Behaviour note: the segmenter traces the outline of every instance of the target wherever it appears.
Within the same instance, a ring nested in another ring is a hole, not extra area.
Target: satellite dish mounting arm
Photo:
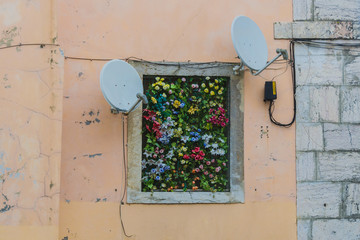
[[[145,94],[141,93],[137,93],[136,96],[138,99],[130,108],[127,112],[124,112],[125,115],[129,114],[142,100],[143,104],[147,105],[148,104],[148,100]]]
[[[257,76],[259,74],[275,61],[280,57],[283,56],[283,59],[288,60],[288,53],[286,49],[278,49],[280,48],[276,49],[276,51],[278,54],[277,56],[267,63],[264,67],[257,71],[257,72],[252,69],[250,69],[251,74],[255,76]]]

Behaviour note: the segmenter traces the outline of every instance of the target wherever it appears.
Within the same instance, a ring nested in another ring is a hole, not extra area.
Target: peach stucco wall
[[[59,219],[49,222],[8,211],[11,220],[0,213],[0,234],[0,239],[23,239],[30,234],[37,237],[29,239],[52,239],[71,240],[126,239],[122,232],[119,216],[119,205],[122,186],[122,128],[121,115],[111,115],[109,107],[102,95],[99,84],[99,74],[105,62],[99,61],[78,60],[67,58],[62,66],[62,56],[56,51],[57,63],[54,68],[47,62],[56,46],[41,48],[23,46],[21,52],[14,48],[1,51],[0,61],[19,74],[18,86],[7,93],[8,89],[0,85],[0,137],[11,124],[19,129],[18,135],[36,139],[42,145],[61,153],[61,165],[55,169],[53,183],[61,182],[60,199],[60,209],[54,208]],[[273,21],[291,21],[292,0],[222,0],[175,0],[171,1],[157,0],[59,0],[54,2],[47,0],[18,1],[8,0],[0,4],[0,11],[7,12],[10,7],[17,18],[3,16],[2,29],[6,30],[16,26],[21,33],[12,44],[30,42],[51,42],[55,39],[65,57],[110,58],[124,58],[133,56],[149,60],[184,61],[235,61],[236,54],[231,41],[230,27],[235,15],[246,15],[256,21],[264,33],[269,47],[269,56],[274,56],[276,47],[288,48],[288,41],[273,41]],[[204,239],[287,240],[296,239],[295,133],[294,127],[286,129],[271,125],[267,113],[268,105],[263,102],[264,78],[251,76],[247,71],[244,78],[245,105],[244,133],[245,204],[165,205],[123,205],[123,218],[127,233],[133,235],[132,239],[146,240],[157,239]],[[290,121],[292,113],[291,76],[289,67],[286,73],[277,78],[279,96],[276,102],[276,118],[281,121]],[[42,90],[41,79],[48,79],[47,87],[63,90],[63,98],[54,100],[43,96],[48,88]],[[275,64],[261,75],[265,78],[270,78],[285,71],[285,64]],[[29,109],[41,110],[43,114],[33,114],[37,125],[24,126],[25,122],[20,122],[13,119],[27,119]],[[40,176],[47,168],[47,164],[34,161],[41,158],[35,156],[33,161],[29,156],[28,167],[39,167],[36,173]],[[30,173],[25,171],[22,185],[35,188]],[[33,206],[43,216],[52,216],[50,210],[41,206]],[[0,163],[18,164],[15,155]],[[0,64],[0,82],[5,74],[12,75]],[[33,69],[46,69],[44,78],[39,77]],[[28,205],[32,201],[20,195],[20,199]],[[0,145],[1,149],[9,150],[14,146]],[[55,112],[46,106],[53,106],[52,101],[56,102]],[[14,144],[7,138],[0,138],[10,145]],[[64,74],[62,86],[56,85]],[[60,165],[60,155],[54,160]],[[38,194],[34,191],[30,196],[35,198]],[[61,127],[54,119],[62,121]],[[30,64],[28,69],[21,64]],[[22,68],[30,71],[21,72]],[[30,149],[23,150],[30,153]]]

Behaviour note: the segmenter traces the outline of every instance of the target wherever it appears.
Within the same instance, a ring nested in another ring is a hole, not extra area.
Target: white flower
[[[189,139],[189,136],[181,136],[181,142],[182,140],[185,144]]]
[[[213,143],[215,144],[212,144],[212,147],[216,149],[218,148],[218,144],[217,143]]]
[[[152,155],[152,153],[149,153],[146,149],[145,152],[143,154],[147,157],[153,156]]]
[[[218,140],[223,143],[225,143],[225,141],[223,139],[219,138]]]

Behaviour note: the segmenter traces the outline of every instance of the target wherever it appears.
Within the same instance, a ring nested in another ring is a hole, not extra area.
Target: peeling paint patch
[[[102,153],[97,153],[93,154],[89,154],[83,155],[84,157],[95,158],[97,156],[102,156]]]
[[[97,123],[97,124],[101,122],[101,120],[97,117],[100,115],[100,111],[99,110],[95,111],[96,110],[90,110],[89,112],[85,111],[82,113],[82,117],[85,118],[83,121],[75,121],[75,123],[80,125],[83,129],[83,126],[88,126],[92,124]]]
[[[8,211],[12,209],[11,208],[15,207],[14,206],[10,206],[8,203],[9,200],[8,199],[6,195],[2,193],[2,196],[4,200],[3,202],[3,206],[4,207],[0,208],[0,214]]]
[[[17,27],[13,27],[7,30],[3,30],[1,34],[0,41],[0,46],[3,45],[7,46],[11,46],[12,42],[13,42],[15,37],[19,36],[19,31]]]

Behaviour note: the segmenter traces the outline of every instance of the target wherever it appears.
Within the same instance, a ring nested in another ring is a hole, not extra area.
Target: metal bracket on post
[[[288,60],[288,54],[286,49],[276,49],[276,51],[278,54],[277,56],[270,61],[261,69],[257,71],[257,72],[251,69],[251,71],[250,69],[251,74],[255,76],[259,74],[275,61],[280,57],[283,56],[283,59]]]

